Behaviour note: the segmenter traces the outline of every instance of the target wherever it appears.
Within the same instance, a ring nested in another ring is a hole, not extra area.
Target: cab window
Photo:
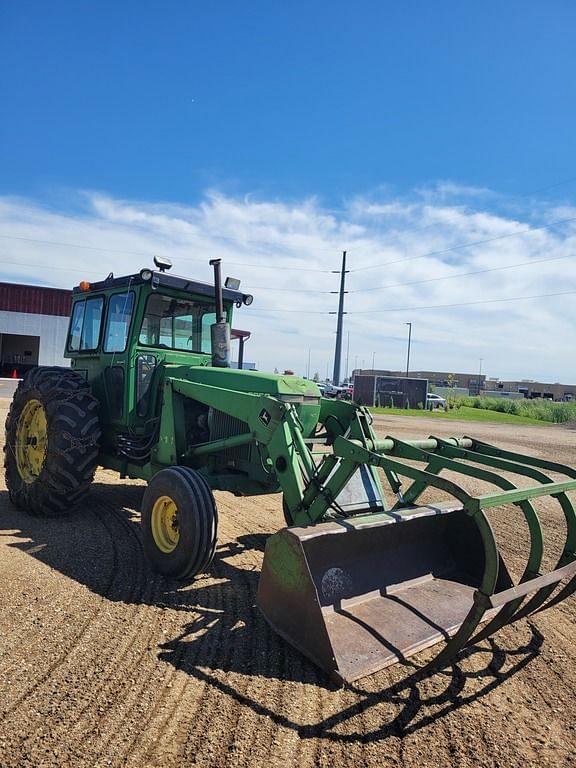
[[[190,300],[178,299],[158,294],[151,294],[148,299],[139,337],[139,341],[142,345],[209,354],[210,350],[210,326],[216,322],[215,307],[213,303],[203,303]]]
[[[104,298],[101,296],[75,302],[70,327],[68,347],[69,351],[78,352],[87,352],[97,350],[99,342],[104,304]]]
[[[80,342],[85,305],[85,301],[79,301],[74,305],[74,309],[72,315],[69,337],[69,342],[68,347],[70,351],[78,351],[80,347]]]
[[[127,292],[113,295],[110,299],[109,303],[104,342],[104,352],[125,352],[134,303],[134,292]]]

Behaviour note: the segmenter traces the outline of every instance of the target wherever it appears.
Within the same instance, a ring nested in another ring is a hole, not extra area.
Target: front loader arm
[[[283,491],[285,502],[295,523],[307,524],[321,520],[336,500],[358,468],[358,462],[337,458],[331,453],[325,453],[317,464],[305,439],[296,408],[291,404],[269,395],[236,391],[167,376],[164,382],[164,395],[158,443],[153,454],[153,462],[162,466],[169,466],[185,458],[192,459],[243,444],[256,443],[262,447],[270,471],[274,473]],[[188,447],[177,399],[174,394],[190,398],[232,416],[249,426],[245,434]],[[324,440],[330,444],[343,435],[367,445],[374,438],[365,409],[340,401],[323,401],[320,422],[324,430]],[[376,476],[377,489],[381,490]]]
[[[276,476],[286,496],[295,499],[300,499],[314,471],[313,459],[304,442],[297,414],[293,406],[268,395],[241,392],[170,377],[164,381],[164,403],[161,416],[160,437],[154,458],[159,464],[175,463],[185,452],[188,458],[211,454],[233,445],[256,443],[264,447],[269,468]],[[193,446],[186,452],[185,435],[177,434],[182,427],[175,422],[174,392],[223,412],[247,424],[249,430],[243,435]]]

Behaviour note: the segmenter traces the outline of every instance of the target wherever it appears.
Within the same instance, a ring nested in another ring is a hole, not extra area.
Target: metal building
[[[426,408],[428,385],[428,380],[409,377],[382,376],[375,373],[363,373],[355,373],[353,381],[353,400],[361,405],[386,407],[405,408],[410,407],[415,408],[419,407]]]
[[[0,377],[22,376],[30,367],[37,365],[70,365],[63,356],[71,303],[72,291],[68,290],[10,283],[0,283]]]

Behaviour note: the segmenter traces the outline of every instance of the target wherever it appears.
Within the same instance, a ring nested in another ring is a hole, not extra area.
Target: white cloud
[[[487,188],[461,184],[448,180],[443,181],[439,181],[429,187],[419,189],[418,191],[424,196],[429,197],[429,196],[443,198],[455,197],[462,198],[487,198],[494,197],[495,193]]]
[[[486,300],[576,290],[576,221],[541,230],[540,225],[576,216],[576,208],[522,210],[515,203],[513,219],[489,207],[490,194],[441,181],[429,194],[394,199],[388,190],[381,200],[358,197],[339,213],[324,210],[315,198],[292,204],[248,198],[235,199],[213,190],[196,206],[119,200],[102,193],[77,193],[73,210],[51,210],[32,200],[6,197],[0,199],[0,279],[68,287],[82,279],[100,279],[111,271],[117,274],[134,272],[151,263],[153,253],[172,257],[176,272],[210,281],[209,259],[220,255],[226,272],[242,278],[243,289],[256,294],[253,306],[239,311],[234,324],[254,332],[246,353],[264,369],[291,368],[305,374],[309,347],[312,351],[312,370],[324,376],[332,365],[336,316],[325,313],[336,310],[338,281],[341,249],[349,252],[344,349],[346,359],[346,333],[350,332],[350,365],[371,365],[374,352],[378,367],[403,368],[405,357],[405,322],[413,322],[412,369],[475,371],[483,357],[483,370],[494,377],[576,381],[574,295],[506,303],[475,304]],[[569,257],[511,269],[411,285],[407,283],[555,257]],[[428,310],[416,307],[467,302],[470,306]],[[458,245],[486,241],[463,249]]]

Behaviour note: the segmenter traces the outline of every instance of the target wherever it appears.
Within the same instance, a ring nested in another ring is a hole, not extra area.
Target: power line
[[[349,311],[348,314],[378,314],[382,312],[414,311],[425,309],[434,309],[458,307],[466,307],[474,305],[511,302],[569,295],[576,295],[576,291],[561,292],[519,297],[512,297],[497,299],[491,299],[439,305],[431,305],[404,307],[397,307],[373,310]]]
[[[455,279],[462,277],[471,276],[514,269],[535,264],[551,262],[573,258],[574,254],[569,255],[542,259],[535,259],[501,267],[489,268],[451,275],[442,276],[438,277],[374,287],[349,290],[349,293],[361,293],[378,291]],[[313,289],[289,288],[280,288],[269,286],[250,286],[251,291],[260,290],[270,292],[306,293],[320,295],[332,295],[333,291]],[[45,265],[33,263],[18,263],[18,267],[27,267],[85,274],[88,270],[71,267],[60,267],[53,265]],[[0,260],[0,264],[14,264],[14,260]],[[273,312],[282,310],[269,310]]]
[[[441,250],[423,253],[415,256],[363,267],[359,267],[349,271],[354,272],[363,271],[411,261],[427,257],[442,255],[465,248],[481,245],[500,240],[512,237],[520,236],[526,234],[531,234],[537,231],[548,229],[558,225],[571,222],[576,221],[576,217],[571,217],[528,229],[504,234],[481,240],[460,244]]]
[[[49,265],[26,263],[16,262],[12,259],[13,260],[0,260],[0,264],[9,264],[13,266],[20,267],[29,267],[36,268],[44,270],[53,270],[69,272],[75,272],[79,273],[86,274],[88,270],[86,269],[80,269],[72,267],[60,267],[53,265]]]
[[[272,309],[264,309],[250,310],[250,315],[255,315],[259,314],[263,316],[264,314],[271,313],[286,313],[309,314],[330,315],[334,314],[334,312],[318,310],[285,309],[285,308],[278,309],[277,307]]]
[[[33,263],[14,262],[14,260],[8,260],[0,259],[0,264],[8,264],[25,268],[29,267],[37,269],[69,272],[73,272],[86,275],[89,270],[87,267],[83,269],[71,267],[61,267],[54,265],[48,265]],[[269,286],[249,286],[250,291],[263,290],[261,291],[275,292],[304,293],[323,294],[330,295],[333,291],[323,291],[315,289],[285,288],[277,288]]]
[[[425,253],[410,257],[353,269],[349,272],[363,271],[416,260],[428,257],[441,255],[462,249],[551,228],[558,225],[576,221],[576,217],[571,217],[524,230],[460,244],[444,249]],[[19,236],[0,234],[0,238],[61,247],[68,247],[99,252],[106,252],[120,254],[129,254],[151,258],[154,254],[144,252],[110,248],[73,243],[38,239]],[[228,261],[228,265],[246,268],[265,269],[277,271],[287,271],[310,272],[322,274],[330,274],[331,270],[298,266],[290,267],[282,265],[254,264],[249,264],[242,262]],[[391,286],[384,286],[372,289],[358,289],[352,292],[358,292],[411,285],[421,282],[431,282],[436,280],[451,279],[456,276],[446,276],[423,281],[417,281]],[[46,269],[56,269],[68,272],[68,268],[20,262],[19,266]],[[263,287],[254,287],[253,290],[265,290],[287,292],[292,292],[291,288],[283,289],[267,286]],[[178,257],[181,261],[204,263],[205,259],[197,259],[190,257]],[[312,289],[303,289],[299,292],[326,294],[331,292]],[[492,270],[478,270],[477,272],[465,273],[461,276],[476,274]],[[498,269],[514,268],[525,264],[523,263]],[[71,267],[69,271],[83,271]],[[1,263],[15,263],[11,261]],[[537,262],[533,261],[526,264]]]
[[[531,265],[569,259],[573,258],[575,254],[567,254],[569,255],[538,259],[533,259],[526,261],[500,267],[488,268],[438,277],[406,282],[366,288],[352,289],[347,292],[351,294],[377,291],[441,281],[482,274],[493,272],[509,270]],[[322,294],[332,294],[336,292],[332,291],[313,289],[278,288],[267,286],[251,286],[251,290],[265,290],[271,292],[290,292]]]
[[[441,250],[428,252],[410,257],[353,269],[349,272],[364,271],[433,256],[441,255],[462,249],[535,232],[552,228],[558,225],[576,221],[576,217],[571,217],[524,230],[460,244]],[[153,256],[152,252],[145,252],[110,248],[73,243],[31,238],[19,236],[0,234],[0,238],[40,244],[74,248],[94,251],[135,255],[149,258]],[[268,269],[286,271],[312,272],[316,273],[329,274],[331,270],[306,267],[290,267],[282,265],[250,264],[242,262],[228,261],[227,263],[233,266],[241,266],[245,268]],[[179,260],[200,263],[204,263],[204,259],[198,259],[180,256]],[[225,236],[207,235],[205,239],[232,239]],[[251,242],[263,244],[263,241],[248,241],[236,239],[237,243]],[[312,250],[332,251],[332,249],[316,249]],[[272,245],[278,246],[278,242]]]
[[[547,190],[555,188],[559,186],[576,182],[576,177],[571,177],[571,178],[560,181],[528,192],[523,194],[522,196],[529,196],[534,195]]]
[[[250,286],[250,290],[254,291],[259,290],[270,292],[288,292],[293,294],[297,293],[328,294],[334,294],[336,291],[330,291],[314,289],[303,289],[294,287],[288,288],[280,288],[269,286]]]
[[[534,264],[544,263],[573,258],[575,254],[570,254],[565,256],[561,256],[542,259],[535,259],[510,265],[499,267],[489,268],[451,275],[437,277],[403,283],[392,284],[383,286],[366,288],[351,290],[350,293],[369,292],[401,287],[416,285],[433,282],[455,279],[457,278],[513,269]]]
[[[513,269],[534,264],[550,262],[572,258],[574,254],[564,256],[528,261],[502,267],[492,268],[421,280],[368,288],[350,290],[349,293],[356,293],[371,292],[453,279],[487,273]],[[286,288],[278,288],[270,286],[249,286],[250,291],[282,292],[303,294],[331,295],[334,291],[329,291],[314,289]],[[45,265],[33,263],[18,263],[18,267],[28,267],[46,270],[72,272],[85,275],[88,270],[71,267],[60,267],[53,265]],[[7,264],[14,265],[14,260],[0,260],[0,264]],[[273,311],[283,311],[281,310],[269,310]]]
[[[141,256],[147,258],[152,258],[155,253],[110,248],[73,243],[30,238],[19,236],[0,234],[0,238],[46,245],[52,245],[60,247],[69,247],[78,249]],[[248,264],[243,262],[227,261],[228,265],[239,266],[249,268],[312,272],[321,273],[330,273],[331,270],[303,267],[295,267],[261,264]],[[205,263],[205,259],[179,256],[179,260],[198,263]],[[224,239],[217,236],[207,235],[204,240],[216,239]],[[331,251],[334,249],[314,248],[313,251]],[[239,240],[236,242],[252,242],[262,244],[266,244],[261,241],[247,241]],[[277,247],[279,243],[269,243]]]
[[[369,310],[348,310],[345,314],[351,315],[364,314],[378,314],[384,312],[415,311],[425,309],[439,309],[496,303],[503,303],[569,295],[576,295],[576,290],[574,291],[568,291],[517,297],[512,297],[462,302],[449,304],[396,307],[383,309]],[[250,311],[250,314],[285,313],[315,314],[330,315],[336,314],[332,311],[306,310],[292,310],[291,309],[270,309]]]
[[[310,272],[326,274],[330,274],[331,270],[302,267],[294,267],[260,264],[248,264],[241,262],[227,261],[226,264],[234,266],[241,266],[246,268],[267,269],[277,271],[287,271]],[[50,244],[59,245],[66,245],[76,248],[89,248],[97,251],[138,255],[143,255],[148,258],[153,258],[154,254],[145,254],[129,251],[124,251],[71,244],[55,243],[50,242]],[[28,267],[38,267],[44,269],[62,269],[66,270],[68,268],[42,264],[33,264],[25,262],[15,262],[14,259],[0,263],[8,263],[19,266]],[[179,261],[188,261],[206,264],[206,260],[178,256]],[[77,269],[70,268],[70,271],[80,271]],[[32,241],[35,242],[47,242],[45,241]],[[7,237],[1,234],[0,237]],[[327,290],[326,293],[331,293]],[[87,270],[80,270],[84,272]]]
[[[28,237],[0,234],[0,238],[21,241],[30,242],[39,244],[52,245],[63,247],[71,247],[80,249],[114,253],[128,254],[149,257],[154,254],[143,252],[139,252],[130,250],[114,249],[97,246],[92,246],[88,245],[30,238]]]

